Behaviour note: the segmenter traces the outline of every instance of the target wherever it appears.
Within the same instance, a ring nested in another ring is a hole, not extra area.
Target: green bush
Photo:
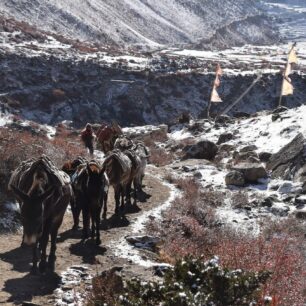
[[[177,262],[174,267],[166,272],[163,281],[159,282],[144,282],[138,279],[128,280],[121,292],[117,292],[113,291],[113,300],[103,301],[100,300],[101,304],[96,302],[95,305],[102,305],[151,306],[161,305],[166,306],[197,306],[212,305],[221,306],[237,305],[241,306],[246,305],[256,305],[261,296],[261,286],[266,282],[270,275],[270,272],[262,272],[258,273],[239,270],[231,270],[220,268],[218,256],[205,263],[202,259],[196,259],[189,257]]]

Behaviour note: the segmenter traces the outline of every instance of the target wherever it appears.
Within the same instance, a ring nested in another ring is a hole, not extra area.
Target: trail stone
[[[302,209],[297,211],[295,215],[296,215],[296,218],[305,220],[306,218],[306,208],[304,208]]]
[[[245,184],[245,180],[242,173],[238,171],[232,171],[228,173],[225,178],[226,185],[243,186]]]
[[[258,153],[260,154],[258,155],[261,162],[269,162],[270,158],[271,158],[272,154],[267,152],[260,152],[262,153]]]
[[[225,134],[221,134],[219,137],[217,144],[218,145],[225,143],[233,139],[233,134],[231,133],[223,133]]]
[[[233,154],[233,157],[236,163],[245,162],[250,162],[250,158],[256,158],[259,162],[259,158],[257,153],[253,151],[241,152],[237,152],[236,150]]]
[[[212,142],[207,140],[203,140],[193,145],[189,145],[184,148],[183,150],[185,153],[184,159],[191,159],[189,158],[200,159],[213,160],[218,152],[218,148],[216,144]]]
[[[233,123],[234,121],[230,116],[226,115],[221,115],[219,116],[215,119],[215,123],[218,124],[224,125],[225,124]]]
[[[266,198],[261,202],[261,206],[266,207],[272,207],[274,203],[278,201],[278,199],[276,195],[272,195]]]
[[[239,151],[241,152],[245,152],[256,151],[258,149],[256,145],[249,145],[247,146],[246,146],[240,149]]]
[[[257,163],[241,163],[234,166],[233,165],[233,170],[236,170],[242,173],[246,182],[253,183],[257,183],[257,182],[259,179],[267,177],[267,173],[265,169],[261,164]]]

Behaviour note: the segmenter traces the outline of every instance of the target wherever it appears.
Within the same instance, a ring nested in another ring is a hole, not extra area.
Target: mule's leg
[[[102,194],[103,201],[102,206],[103,204],[103,213],[102,218],[105,219],[107,218],[107,206],[108,192],[104,191],[103,192],[103,196]]]
[[[114,185],[115,201],[116,204],[115,209],[115,213],[117,214],[119,213],[120,197],[121,193],[121,189],[120,185],[116,185],[115,187]]]
[[[137,179],[136,177],[133,181],[134,191],[134,200],[133,204],[136,205],[137,203],[137,190],[138,184],[137,183]]]
[[[99,245],[101,244],[100,233],[100,217],[102,206],[100,202],[98,206],[97,205],[97,210],[95,215],[96,231],[96,244]],[[101,201],[102,203],[102,198]]]
[[[76,230],[78,228],[79,222],[79,215],[77,211],[77,200],[75,197],[71,199],[70,204],[73,217],[74,223],[73,228],[71,229]]]
[[[89,234],[90,223],[90,219],[88,203],[84,201],[82,206],[83,224],[83,239],[87,239]]]
[[[51,244],[50,251],[48,259],[48,267],[51,272],[54,272],[55,268],[56,254],[55,256],[56,250],[56,242],[59,226],[57,226],[52,230],[51,235]]]
[[[33,247],[33,258],[32,260],[33,264],[31,270],[31,274],[36,275],[38,271],[37,267],[38,259],[38,242],[36,242]]]
[[[82,201],[80,199],[76,199],[75,215],[75,220],[74,220],[76,228],[76,230],[79,226],[79,222],[80,214],[82,210]]]
[[[132,181],[130,181],[125,187],[125,193],[127,205],[128,203],[130,206],[131,202],[131,191]]]
[[[41,257],[39,265],[39,270],[41,273],[45,272],[47,264],[46,261],[47,256],[46,253],[47,246],[49,238],[50,226],[51,226],[50,221],[47,221],[44,228],[42,236],[40,240]]]
[[[91,238],[94,239],[95,237],[96,226],[95,221],[96,223],[96,218],[94,209],[93,208],[90,212],[91,226],[92,226],[91,229]]]

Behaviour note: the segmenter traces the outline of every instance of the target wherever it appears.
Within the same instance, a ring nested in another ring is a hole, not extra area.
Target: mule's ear
[[[24,202],[29,200],[30,198],[27,194],[22,191],[16,186],[14,185],[10,185],[10,187],[17,196]]]
[[[43,193],[44,194],[39,195],[37,199],[42,202],[48,198],[53,192],[55,188],[53,187],[48,188],[50,189],[46,189],[48,190]]]

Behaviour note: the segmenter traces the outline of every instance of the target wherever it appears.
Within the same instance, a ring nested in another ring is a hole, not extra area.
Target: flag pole
[[[262,76],[260,73],[257,77],[247,89],[241,94],[239,98],[226,108],[224,109],[220,115],[224,115],[229,111],[237,104],[241,101],[246,94],[250,91],[261,78]]]
[[[213,88],[212,86],[211,94],[210,93],[210,98],[207,110],[207,117],[209,120],[210,116],[210,111],[212,103],[211,99],[212,99]],[[213,87],[215,82],[215,81],[213,81],[212,85]]]
[[[282,106],[282,102],[284,83],[285,73],[287,70],[290,63],[289,62],[289,56],[293,50],[296,46],[296,44],[298,43],[294,42],[288,54],[287,61],[284,72],[283,71],[283,76],[281,90],[279,100],[278,107],[281,107]]]

